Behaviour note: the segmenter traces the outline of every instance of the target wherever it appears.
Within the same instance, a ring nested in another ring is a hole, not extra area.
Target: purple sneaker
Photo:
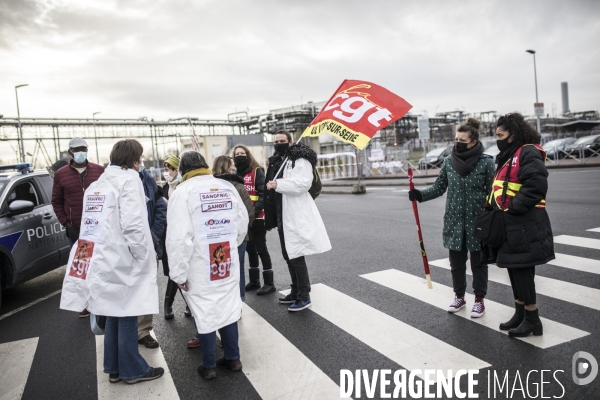
[[[474,318],[478,318],[483,316],[485,312],[484,299],[483,297],[476,297],[475,302],[473,308],[471,312],[471,317]]]
[[[455,313],[466,306],[466,301],[465,303],[464,297],[458,298],[460,297],[455,297],[455,299],[453,303],[449,306],[447,311],[451,313]]]

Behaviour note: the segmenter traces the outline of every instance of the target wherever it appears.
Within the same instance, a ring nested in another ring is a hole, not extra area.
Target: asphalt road
[[[477,391],[481,398],[488,398],[488,371],[494,371],[499,375],[509,371],[510,386],[514,388],[519,374],[530,393],[530,397],[517,390],[511,398],[533,398],[535,384],[545,379],[544,396],[568,399],[591,399],[600,397],[600,376],[586,386],[576,385],[571,376],[573,354],[583,350],[600,359],[600,310],[562,300],[552,293],[538,295],[539,315],[590,334],[547,348],[541,348],[503,335],[483,325],[450,314],[414,296],[401,293],[368,280],[359,275],[394,269],[418,277],[424,276],[412,209],[404,187],[381,187],[362,195],[321,195],[317,202],[334,248],[329,252],[307,258],[312,284],[321,283],[467,354],[491,364],[480,371]],[[9,316],[5,315],[61,289],[64,267],[4,293],[0,316],[0,345],[29,338],[40,337],[22,397],[26,399],[98,399],[98,382],[96,376],[96,343],[87,319],[81,321],[76,314],[58,309],[60,295],[55,295]],[[260,297],[248,292],[246,303],[335,383],[340,384],[340,370],[400,370],[405,367],[394,360],[396,356],[381,349],[377,351],[365,339],[349,333],[349,329],[312,310],[292,314],[276,302],[277,294]],[[162,315],[155,316],[154,329],[180,399],[261,399],[260,395],[249,374],[220,371],[218,379],[207,382],[198,376],[196,369],[200,361],[200,349],[187,349],[185,344],[194,334],[193,318],[183,317],[184,303],[179,295],[174,305],[176,317],[167,322]],[[600,169],[551,170],[547,202],[554,235],[569,235],[581,238],[600,239],[600,233],[586,230],[600,227]],[[448,255],[442,244],[442,222],[445,201],[444,197],[419,205],[425,247],[430,261],[445,259]],[[600,271],[588,272],[551,265],[537,267],[538,276],[576,285],[568,287],[577,292],[591,288],[600,290]],[[268,234],[268,244],[274,262],[275,282],[278,290],[287,289],[290,281],[275,231]],[[509,307],[513,305],[511,288],[490,280],[486,299]],[[555,252],[600,261],[600,249],[556,244]],[[291,364],[298,363],[298,374],[302,368],[297,359],[280,357],[282,371],[266,378],[274,387],[281,383]],[[431,265],[431,276],[435,284],[452,287],[450,271]],[[533,372],[526,383],[526,375],[533,370],[552,370],[560,384],[549,374],[542,378]],[[166,281],[160,268],[159,283],[162,303]],[[0,369],[13,368],[3,363],[0,349]],[[299,391],[291,398],[310,398]],[[0,387],[0,398],[9,391],[6,387]],[[312,392],[313,399],[330,398]],[[470,276],[468,276],[468,292],[472,293]],[[252,339],[262,343],[265,338],[258,336]],[[463,378],[460,387],[466,390],[466,382]],[[600,305],[600,295],[593,299]],[[371,320],[363,320],[367,328]]]

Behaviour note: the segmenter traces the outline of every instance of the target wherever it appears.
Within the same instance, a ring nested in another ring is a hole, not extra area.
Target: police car
[[[0,308],[2,292],[59,267],[67,263],[70,249],[65,229],[59,222],[51,205],[51,197],[53,181],[47,170],[33,170],[31,163],[0,166]]]

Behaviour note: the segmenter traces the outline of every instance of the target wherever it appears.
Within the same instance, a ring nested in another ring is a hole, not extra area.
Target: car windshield
[[[558,147],[562,145],[565,140],[566,139],[556,139],[558,140],[553,140],[546,143],[542,146],[545,150],[550,150],[556,147]]]
[[[426,157],[437,157],[441,155],[446,149],[447,148],[440,148],[432,150],[426,154]]]
[[[592,143],[596,137],[597,136],[589,136],[578,139],[575,143],[572,144],[577,145],[582,145]]]

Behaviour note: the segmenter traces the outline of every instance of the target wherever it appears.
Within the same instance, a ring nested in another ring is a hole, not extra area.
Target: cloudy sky
[[[226,119],[228,113],[249,110],[251,115],[302,102],[326,100],[345,78],[369,80],[390,89],[414,105],[414,113],[456,110],[533,113],[535,95],[532,56],[524,50],[536,49],[540,101],[544,102],[548,113],[561,111],[560,81],[569,81],[571,110],[600,110],[600,2],[595,0],[567,1],[355,1],[306,1],[62,0],[0,0],[0,115],[16,116],[14,85],[27,83],[31,86],[18,90],[22,117],[89,117],[97,110],[102,118],[126,117],[164,119],[190,115],[203,118]]]

